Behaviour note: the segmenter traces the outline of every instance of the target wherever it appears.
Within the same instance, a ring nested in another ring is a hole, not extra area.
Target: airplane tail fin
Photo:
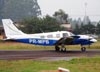
[[[22,35],[25,34],[21,31],[17,29],[19,28],[16,27],[11,19],[2,19],[2,21],[5,33],[6,37],[9,38],[13,36],[14,35]]]

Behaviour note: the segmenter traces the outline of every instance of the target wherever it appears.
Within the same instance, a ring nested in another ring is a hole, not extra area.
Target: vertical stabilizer
[[[5,33],[6,37],[8,38],[14,35],[22,35],[25,34],[21,31],[17,29],[19,28],[16,27],[11,19],[2,19],[2,21]]]

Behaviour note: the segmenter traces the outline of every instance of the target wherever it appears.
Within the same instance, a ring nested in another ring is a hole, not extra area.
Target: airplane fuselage
[[[75,35],[71,33],[66,31],[59,31],[55,32],[46,33],[32,34],[25,34],[24,36],[20,35],[22,36],[19,35],[19,38],[17,34],[17,37],[12,36],[15,38],[16,38],[15,41],[25,43],[38,45],[49,46],[55,45],[59,39],[66,37],[66,38],[69,37],[74,36]],[[81,37],[79,38],[72,39],[74,40],[72,41],[68,44],[65,45],[75,45],[79,44],[84,45],[90,45],[92,42],[93,44],[93,42],[89,40],[89,36],[83,35],[77,35]]]

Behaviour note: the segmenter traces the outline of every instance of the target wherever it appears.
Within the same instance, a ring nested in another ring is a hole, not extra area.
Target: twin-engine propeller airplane
[[[82,52],[86,51],[86,49],[85,45],[92,45],[90,44],[94,43],[98,41],[92,37],[91,37],[87,35],[75,35],[70,32],[66,31],[62,31],[52,32],[45,33],[31,34],[26,34],[24,33],[15,26],[11,19],[2,19],[2,21],[6,37],[4,40],[13,40],[13,41],[25,43],[37,45],[49,46],[53,46],[54,44],[55,48],[55,51],[66,51],[65,45],[76,45],[80,44],[81,46],[81,50]],[[61,47],[58,46],[62,45],[61,46]]]

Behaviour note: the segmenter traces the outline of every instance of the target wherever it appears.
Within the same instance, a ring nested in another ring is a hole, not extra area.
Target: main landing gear
[[[61,51],[62,52],[66,52],[66,49],[64,44],[62,44],[60,48],[58,45],[55,45],[55,51],[60,52]],[[81,45],[81,50],[82,52],[86,52],[86,47],[82,46]]]
[[[55,45],[55,51],[60,52],[58,51],[65,52],[66,52],[66,49],[64,43],[63,45],[62,43],[61,48],[57,45]]]
[[[60,51],[60,48],[57,44],[55,47],[55,51]]]

